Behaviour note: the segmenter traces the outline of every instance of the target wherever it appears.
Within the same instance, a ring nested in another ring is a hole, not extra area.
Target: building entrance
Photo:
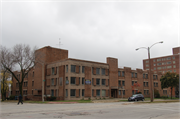
[[[116,98],[117,98],[117,89],[111,89],[111,97]]]

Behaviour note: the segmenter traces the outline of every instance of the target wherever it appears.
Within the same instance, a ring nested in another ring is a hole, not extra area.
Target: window
[[[153,61],[154,62],[156,62],[155,58]]]
[[[146,62],[147,63],[149,63],[148,59]]]
[[[146,86],[148,87],[148,82],[146,82]]]
[[[71,84],[75,84],[76,82],[76,77],[71,77]]]
[[[149,90],[147,90],[147,95],[149,95]]]
[[[148,79],[148,74],[146,74],[146,79]]]
[[[158,70],[162,68],[161,67],[157,67]]]
[[[99,75],[100,73],[100,68],[96,68],[96,75]]]
[[[171,60],[171,57],[168,57],[167,60]]]
[[[121,71],[118,71],[118,76],[121,76]]]
[[[54,85],[54,78],[52,78],[51,81],[51,85]]]
[[[82,89],[82,96],[84,96],[84,89]]]
[[[167,64],[171,64],[171,60],[170,62],[167,62]]]
[[[68,97],[68,89],[66,89],[66,97]]]
[[[153,69],[156,70],[156,68]]]
[[[82,66],[82,72],[83,74],[85,70],[85,66]]]
[[[125,86],[125,81],[122,81],[122,85]]]
[[[92,89],[92,96],[94,96],[94,89]]]
[[[76,65],[71,65],[71,72],[74,72],[75,74],[76,70]]]
[[[96,90],[96,96],[100,96],[100,90]]]
[[[131,77],[134,77],[134,73],[131,73]]]
[[[145,83],[146,82],[143,82],[144,88],[146,86]]]
[[[153,65],[156,66],[156,64]]]
[[[34,76],[34,71],[33,73],[33,78]]]
[[[51,96],[54,96],[54,90],[51,90]]]
[[[132,87],[134,85],[134,81],[132,81]]]
[[[106,81],[106,79],[102,79],[102,85],[105,85]]]
[[[68,85],[69,83],[68,77],[66,77],[66,85]],[[61,78],[60,78],[61,79]],[[61,82],[60,82],[61,83]],[[61,85],[61,84],[60,84]]]
[[[125,90],[123,90],[123,95],[125,95]]]
[[[106,95],[106,90],[103,89],[102,92],[102,96],[105,97]]]
[[[32,91],[32,96],[33,94],[33,89]]]
[[[143,74],[143,78],[145,78],[145,74]]]
[[[149,67],[148,63],[147,65],[146,63],[146,67]]]
[[[82,85],[84,85],[84,78],[82,78]]]
[[[121,95],[121,90],[119,90],[119,95]]]
[[[66,72],[68,72],[68,65],[66,65]]]
[[[105,75],[105,69],[102,68],[102,75]]]
[[[137,78],[137,73],[135,73],[135,78]]]
[[[176,72],[176,70],[173,71]]]
[[[122,73],[123,78],[125,74],[123,70]]]
[[[146,95],[146,90],[144,90],[144,95]]]
[[[157,63],[157,66],[161,65],[161,63]]]
[[[76,89],[71,89],[70,92],[70,96],[76,96]]]
[[[173,65],[173,68],[176,68],[176,65]]]
[[[172,59],[175,59],[175,57],[172,57]]]
[[[172,66],[167,66],[167,68],[172,68]]]
[[[52,75],[56,74],[55,73],[55,70],[53,66],[52,71]]]
[[[118,83],[120,87],[121,85],[121,81],[119,79]]]
[[[175,64],[175,61],[173,61],[173,64]]]
[[[100,85],[100,79],[96,79],[96,85]]]
[[[157,59],[157,61],[161,61],[161,59]]]
[[[32,81],[32,86],[34,86],[34,81]]]

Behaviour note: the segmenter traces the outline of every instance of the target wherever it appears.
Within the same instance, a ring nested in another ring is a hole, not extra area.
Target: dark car
[[[135,94],[128,98],[128,101],[137,101],[142,100],[143,102],[145,98],[144,97],[142,94]]]

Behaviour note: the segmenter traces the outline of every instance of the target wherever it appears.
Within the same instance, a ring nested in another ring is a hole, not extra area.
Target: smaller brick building
[[[68,58],[68,50],[54,48],[47,46],[36,51],[41,54],[42,54],[41,61],[35,66],[33,70],[29,72],[28,76],[25,78],[23,88],[23,95],[24,99],[37,100],[42,100],[42,93],[44,93],[44,97],[55,96],[57,100],[76,100],[85,99],[92,98],[90,99],[117,98],[127,98],[136,93],[137,92],[141,92],[145,97],[149,97],[151,92],[149,89],[150,83],[149,75],[149,71],[140,69],[132,70],[131,68],[127,67],[122,68],[118,68],[118,59],[109,57],[107,57],[107,62],[105,63],[96,62],[84,60]],[[161,89],[161,85],[160,78],[162,76],[161,72],[157,73],[152,72],[153,88],[158,90],[161,96],[165,96],[170,95],[170,89]],[[13,77],[12,91],[12,95],[19,95],[19,90],[17,81]],[[19,79],[21,74],[19,72],[15,72]]]
[[[179,65],[180,67],[179,61],[180,61],[179,57],[180,59],[180,47],[176,47],[172,49],[172,51],[173,55],[162,56],[162,57],[151,58],[150,63],[151,61],[151,70],[155,72],[155,73],[160,72],[163,74],[167,72],[173,72],[179,74],[180,74]],[[145,70],[149,70],[149,61],[148,59],[144,59],[143,62],[143,69]],[[179,87],[176,87],[176,91],[173,87],[173,95],[176,95],[176,97],[179,97]]]

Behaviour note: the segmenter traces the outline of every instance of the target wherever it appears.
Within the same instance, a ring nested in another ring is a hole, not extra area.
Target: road
[[[40,119],[38,118],[47,119],[53,119],[57,118],[62,119],[179,119],[180,117],[180,104],[179,102],[173,103],[154,103],[152,104],[148,103],[144,103],[122,102],[113,102],[111,103],[87,103],[65,104],[34,104],[26,103],[22,105],[18,105],[15,103],[1,103],[1,109],[0,107],[1,115],[1,119]]]

